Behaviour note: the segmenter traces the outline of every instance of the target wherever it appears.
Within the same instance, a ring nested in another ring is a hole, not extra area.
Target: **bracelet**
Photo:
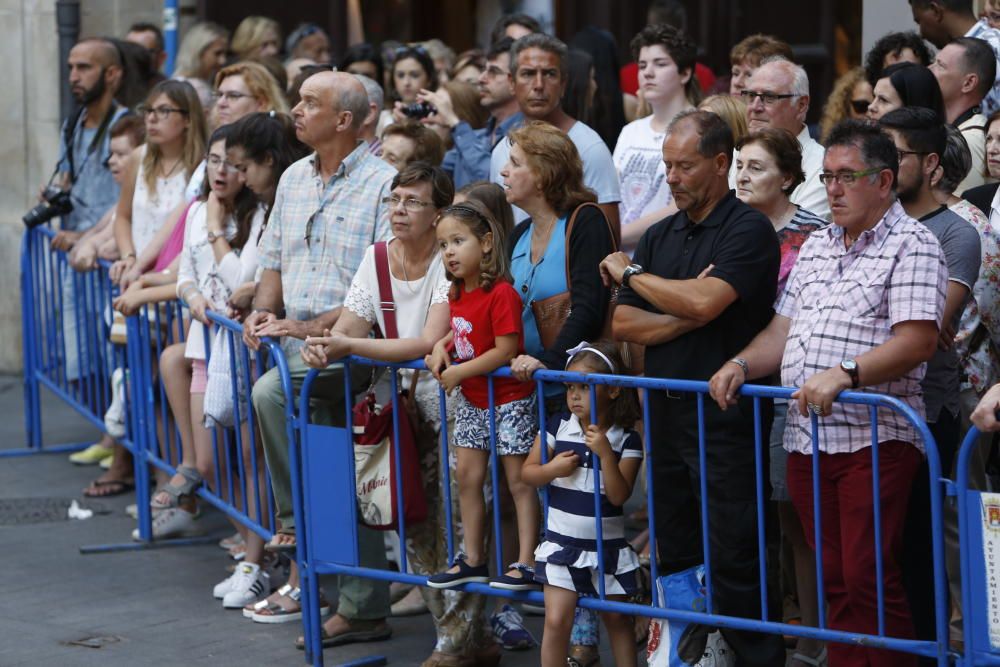
[[[135,260],[137,256],[135,252],[133,251],[123,256],[122,258],[123,262],[125,260],[131,259]]]
[[[262,312],[270,314],[274,314],[272,310],[268,308],[256,308],[251,311],[251,313],[255,313]]]
[[[737,365],[743,370],[745,380],[749,375],[749,369],[748,364],[746,360],[740,357],[735,357],[728,360],[728,361]]]

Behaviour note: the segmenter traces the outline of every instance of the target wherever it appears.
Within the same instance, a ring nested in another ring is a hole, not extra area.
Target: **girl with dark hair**
[[[594,128],[595,111],[594,104],[598,86],[595,80],[594,65],[593,58],[586,52],[576,49],[570,49],[568,53],[566,85],[561,102],[563,109],[568,115]]]
[[[341,71],[363,75],[372,79],[380,85],[383,85],[383,61],[380,53],[372,44],[364,42],[353,45],[346,50],[337,69]]]

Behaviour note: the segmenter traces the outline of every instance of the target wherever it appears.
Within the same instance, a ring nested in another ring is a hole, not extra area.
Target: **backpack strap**
[[[374,244],[374,253],[376,273],[378,282],[380,307],[384,317],[385,330],[384,334],[386,338],[398,338],[398,331],[395,313],[395,307],[392,290],[387,246],[387,242],[379,241]]]

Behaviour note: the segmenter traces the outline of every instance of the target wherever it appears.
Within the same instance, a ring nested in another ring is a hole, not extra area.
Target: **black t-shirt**
[[[772,316],[780,262],[780,249],[776,233],[767,217],[741,201],[730,191],[701,223],[692,223],[685,211],[681,211],[651,226],[639,241],[633,260],[650,273],[663,278],[677,280],[695,279],[710,263],[715,265],[709,276],[725,280],[740,296],[714,320],[706,325],[663,344],[647,347],[645,357],[645,371],[647,376],[701,380],[707,380],[727,361],[747,345],[769,322]],[[618,297],[618,304],[633,306],[655,313],[660,312],[630,289],[622,287]]]

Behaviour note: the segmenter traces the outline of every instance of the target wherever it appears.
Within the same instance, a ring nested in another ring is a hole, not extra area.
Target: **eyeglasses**
[[[163,121],[167,119],[171,113],[178,113],[184,115],[189,114],[186,110],[179,108],[162,106],[153,108],[145,105],[139,105],[136,109],[137,114],[144,117],[154,113],[158,120]]]
[[[236,165],[227,161],[215,155],[208,155],[206,159],[207,165],[215,169],[220,169],[232,172],[244,172],[246,168],[241,165]]]
[[[232,91],[216,91],[212,96],[217,100],[224,99],[229,102],[236,102],[242,98],[253,97],[251,94]]]
[[[387,205],[393,210],[402,203],[406,212],[416,212],[434,204],[418,200],[414,198],[406,198],[405,200],[396,195],[393,195],[382,198],[382,204]]]
[[[858,114],[862,114],[866,113],[869,106],[871,102],[866,99],[850,99],[850,104],[854,112]]]
[[[755,99],[759,97],[767,107],[774,104],[779,100],[792,98],[797,96],[793,94],[781,94],[763,91],[742,90],[740,94],[746,104],[749,105],[753,103]]]
[[[886,167],[874,167],[865,170],[850,172],[839,172],[835,173],[827,172],[823,172],[819,174],[819,179],[824,186],[828,187],[835,182],[845,186],[852,186],[858,179],[878,173]]]
[[[927,152],[915,151],[911,151],[907,150],[897,149],[897,157],[899,162],[902,162],[904,158],[908,155],[919,155],[921,156],[929,154]]]

